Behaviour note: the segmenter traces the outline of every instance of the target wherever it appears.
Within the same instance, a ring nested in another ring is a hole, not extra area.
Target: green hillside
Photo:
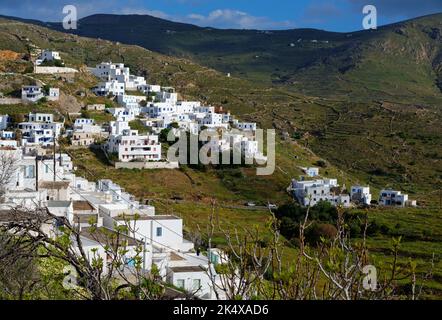
[[[108,41],[84,38],[48,30],[39,26],[4,20],[0,29],[0,48],[26,53],[30,43],[46,48],[59,50],[66,63],[80,67],[84,65],[92,66],[103,60],[124,62],[141,75],[145,75],[153,83],[172,85],[186,98],[191,98],[222,106],[247,120],[255,121],[265,128],[277,128],[279,133],[287,132],[290,137],[296,137],[293,143],[310,148],[317,154],[317,158],[323,158],[361,183],[369,183],[377,190],[387,186],[402,189],[423,203],[438,203],[436,191],[442,183],[442,139],[441,116],[442,95],[436,86],[436,72],[430,66],[430,61],[435,61],[440,44],[437,40],[437,31],[428,32],[430,25],[434,30],[440,23],[437,16],[430,16],[399,25],[384,28],[379,32],[358,32],[354,37],[372,39],[367,42],[355,43],[351,47],[359,47],[361,65],[350,69],[333,81],[334,72],[329,72],[332,63],[326,61],[306,69],[297,75],[298,79],[307,78],[315,80],[304,81],[305,90],[297,90],[297,85],[272,86],[233,76],[229,79],[224,74],[183,59],[166,56],[134,46],[113,43]],[[289,158],[288,167],[281,169],[292,174],[288,177],[281,177],[285,184],[292,177],[300,173],[295,160]],[[258,31],[212,30],[218,33],[233,34],[237,31],[255,35]],[[206,30],[198,27],[184,25],[191,32]],[[328,93],[326,85],[322,86],[321,81],[337,88]],[[342,34],[333,34],[336,40],[344,41]],[[104,15],[110,24],[115,16]],[[280,31],[280,33],[303,32],[303,30]],[[164,22],[167,29],[176,24]],[[260,32],[259,37],[270,36]],[[342,48],[341,57],[347,52]],[[307,159],[307,165],[315,160]],[[160,42],[162,37],[156,37]]]
[[[285,189],[291,180],[301,174],[299,167],[315,165],[318,160],[325,160],[321,173],[329,177],[334,177],[347,186],[356,183],[370,184],[376,199],[379,189],[389,186],[409,192],[410,198],[419,200],[420,209],[382,209],[370,211],[369,216],[387,229],[369,240],[370,249],[382,262],[391,259],[391,237],[404,236],[400,254],[400,264],[406,264],[410,257],[418,262],[419,273],[427,273],[434,252],[434,280],[427,284],[429,297],[440,297],[442,273],[441,224],[438,190],[442,180],[442,138],[440,96],[431,77],[436,76],[435,69],[426,69],[426,62],[414,67],[412,62],[396,67],[400,60],[391,56],[389,67],[382,67],[375,58],[364,61],[373,65],[373,70],[353,68],[342,75],[343,81],[351,90],[347,93],[343,91],[322,92],[320,87],[313,86],[298,90],[295,85],[272,85],[265,81],[255,82],[238,76],[226,77],[225,73],[200,65],[187,59],[163,55],[137,46],[120,44],[109,41],[64,34],[38,25],[0,19],[0,50],[11,50],[18,53],[17,59],[13,64],[0,62],[1,71],[13,74],[0,74],[1,89],[7,96],[32,78],[58,86],[79,104],[84,104],[95,99],[89,90],[97,81],[85,70],[104,60],[126,63],[136,73],[147,76],[149,82],[173,86],[187,99],[196,99],[226,108],[243,119],[258,122],[261,127],[277,129],[276,171],[272,176],[257,177],[251,168],[216,170],[210,168],[202,171],[189,168],[172,171],[117,170],[108,164],[100,153],[85,149],[70,150],[78,173],[89,179],[110,178],[141,200],[151,199],[160,213],[172,213],[183,216],[188,234],[205,225],[210,209],[210,199],[214,197],[220,206],[220,220],[231,228],[247,228],[256,224],[262,226],[269,216],[266,210],[249,211],[243,205],[245,201],[254,201],[258,204],[264,204],[268,201],[281,204],[291,200]],[[58,50],[66,64],[80,69],[80,73],[70,82],[57,76],[27,74],[25,69],[16,65],[29,65],[28,57],[33,46]],[[1,105],[0,113],[25,113],[30,111],[31,106]],[[305,69],[304,77],[311,77],[322,68],[329,71],[329,65],[322,64]],[[38,105],[41,110],[65,111],[71,104],[61,105]],[[396,47],[392,54],[412,56],[414,51],[409,48]],[[380,86],[374,79],[387,70],[396,70],[383,78],[384,85]],[[364,90],[360,84],[369,82],[364,73],[370,75],[373,87]],[[412,95],[402,88],[414,86],[417,93]],[[217,235],[217,244],[225,242],[221,235]],[[388,61],[375,48],[371,47],[383,60]],[[85,91],[85,96],[76,95],[77,90]],[[291,255],[295,249],[291,246],[286,252]],[[376,95],[373,88],[381,88]],[[402,77],[401,67],[407,77]],[[398,80],[402,81],[395,87],[394,83]],[[324,71],[323,79],[329,74]]]
[[[434,15],[388,26],[375,30],[347,33],[336,33],[310,29],[298,29],[279,31],[241,30],[223,30],[211,28],[203,28],[187,24],[173,22],[145,15],[109,15],[97,14],[79,20],[79,29],[73,31],[79,35],[105,39],[131,44],[135,44],[160,53],[189,58],[203,65],[244,78],[293,86],[297,89],[320,94],[340,94],[353,92],[357,83],[362,88],[353,96],[359,96],[363,90],[382,91],[379,87],[386,83],[381,81],[376,85],[372,82],[381,76],[386,80],[412,83],[416,82],[415,88],[420,86],[431,87],[440,83],[441,59],[441,15]],[[403,86],[399,83],[396,88],[410,90],[414,94],[413,86]],[[63,31],[60,24],[48,23],[47,26]],[[420,69],[417,74],[411,66],[416,66],[415,61]],[[396,79],[399,71],[401,78]],[[426,94],[431,90],[421,92]]]

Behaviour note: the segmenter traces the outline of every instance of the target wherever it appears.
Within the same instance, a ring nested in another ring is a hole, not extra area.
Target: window
[[[213,265],[218,265],[219,261],[219,256],[215,254],[211,253],[209,255],[211,263],[215,264]]]
[[[25,166],[25,178],[35,178],[35,167],[31,165],[29,166]]]
[[[193,279],[192,288],[192,290],[196,291],[200,289],[201,287],[201,280],[199,279]]]
[[[157,227],[156,230],[156,235],[157,237],[161,237],[162,235],[162,227]]]
[[[184,289],[185,287],[185,280],[183,279],[178,279],[176,282],[176,286],[179,288]]]

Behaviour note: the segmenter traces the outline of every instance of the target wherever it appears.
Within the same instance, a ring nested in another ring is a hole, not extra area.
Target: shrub
[[[323,160],[317,160],[315,164],[320,167],[322,168],[326,168],[327,167],[327,163]]]
[[[294,238],[298,235],[299,231],[299,224],[295,223],[294,220],[291,219],[287,217],[283,217],[280,222],[280,231],[283,236],[289,240],[293,239]]]
[[[315,223],[308,229],[307,229],[305,234],[306,240],[310,245],[317,245],[321,242],[321,238],[328,239],[332,239],[337,235],[337,231],[336,227],[330,224],[321,224]]]

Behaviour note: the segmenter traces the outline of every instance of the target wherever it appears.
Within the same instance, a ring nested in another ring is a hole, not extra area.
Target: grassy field
[[[399,263],[405,265],[411,260],[417,263],[417,269],[421,277],[426,274],[431,273],[433,278],[425,282],[426,292],[427,297],[441,299],[442,287],[442,209],[407,209],[382,209],[374,210],[370,212],[370,218],[378,223],[388,226],[390,230],[387,234],[381,234],[368,239],[367,243],[372,254],[374,265],[378,264],[382,265],[391,262],[392,238],[397,238],[402,237],[401,243],[399,249]]]

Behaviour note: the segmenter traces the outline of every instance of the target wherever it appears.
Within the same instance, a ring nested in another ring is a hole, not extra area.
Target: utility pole
[[[56,144],[55,133],[55,129],[53,129],[53,181],[56,182]]]
[[[39,178],[38,161],[38,153],[35,158],[35,172],[36,188],[35,186],[36,191],[39,191],[38,180],[39,182]]]

